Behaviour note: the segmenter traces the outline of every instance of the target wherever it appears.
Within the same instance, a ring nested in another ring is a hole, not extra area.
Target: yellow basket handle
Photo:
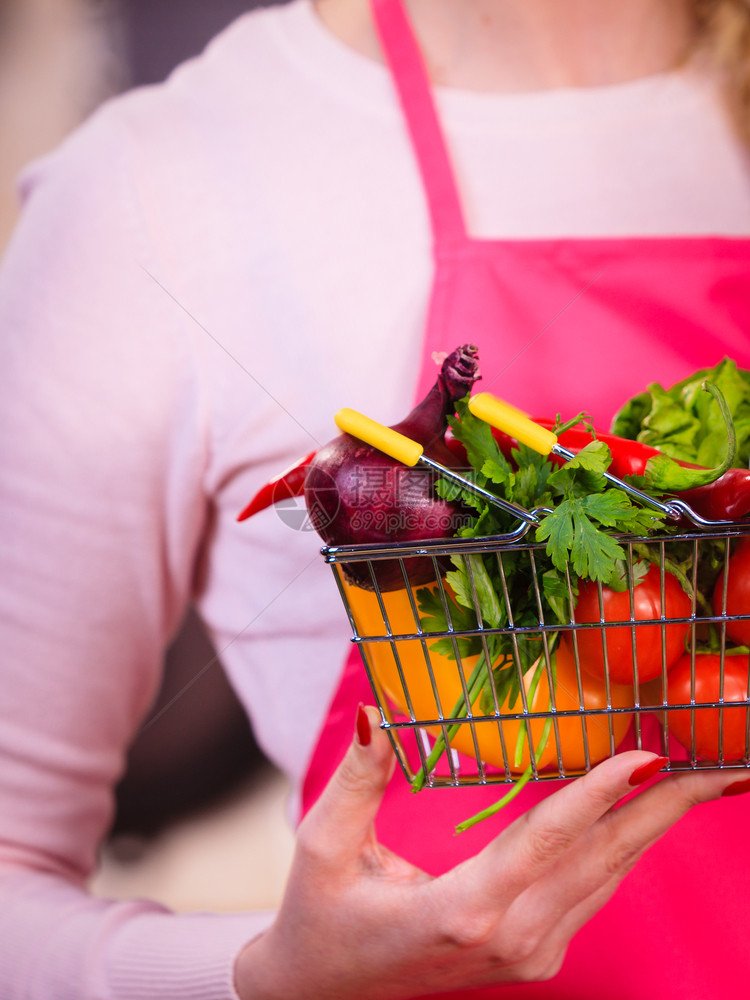
[[[464,488],[480,496],[486,501],[514,515],[527,525],[540,522],[537,514],[492,493],[448,467],[424,455],[422,446],[404,435],[350,408],[342,408],[335,414],[334,419],[339,429],[368,444],[406,466],[413,467],[419,463],[428,467],[459,484]],[[513,537],[520,538],[524,531],[519,528]]]
[[[469,401],[469,410],[475,417],[510,435],[542,455],[548,455],[557,443],[557,435],[551,431],[536,424],[522,411],[485,391],[472,396]]]
[[[335,415],[334,420],[339,429],[368,444],[399,462],[410,467],[415,466],[422,456],[423,448],[420,444],[382,424],[350,408],[342,408]]]

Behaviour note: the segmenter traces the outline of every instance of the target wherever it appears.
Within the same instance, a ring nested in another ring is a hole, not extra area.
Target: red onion
[[[421,541],[452,536],[460,525],[465,512],[460,504],[439,499],[435,491],[436,474],[423,468],[408,468],[348,434],[342,434],[319,450],[309,467],[305,483],[305,498],[313,526],[328,545],[391,543],[398,541]],[[444,442],[448,416],[454,414],[456,401],[466,395],[479,377],[477,350],[473,345],[463,345],[445,359],[435,384],[423,400],[394,429],[422,444],[425,455],[449,467],[460,467],[460,461]],[[394,590],[404,587],[404,579],[398,562],[392,559],[373,563],[381,590]],[[411,584],[423,583],[435,578],[431,560],[420,558],[405,561]],[[372,579],[366,563],[350,563],[342,568],[350,583],[372,589]]]

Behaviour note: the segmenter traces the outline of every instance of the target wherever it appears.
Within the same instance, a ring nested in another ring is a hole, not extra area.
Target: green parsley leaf
[[[644,580],[651,564],[648,560],[639,560],[633,563],[631,572],[626,560],[619,559],[614,562],[611,576],[605,582],[610,589],[617,592],[624,592],[629,589],[631,577],[635,587]]]
[[[478,555],[464,555],[452,558],[457,569],[446,574],[446,579],[455,592],[458,603],[474,611],[475,607],[475,597],[484,627],[497,628],[505,618],[503,610],[482,557]]]
[[[586,512],[585,503],[581,498],[571,497],[563,502],[543,519],[536,532],[538,540],[547,540],[546,550],[556,568],[562,572],[570,561],[576,576],[605,581],[612,574],[612,561],[625,557],[622,548],[608,533],[598,530]]]
[[[611,463],[611,454],[607,444],[597,440],[589,443],[572,459],[552,473],[549,479],[549,486],[565,496],[584,496],[594,493],[598,493],[607,488],[607,482],[604,475]]]
[[[511,470],[507,462],[500,463],[495,460],[490,458],[483,463],[481,471],[484,476],[492,483],[503,488],[503,496],[512,496],[515,483],[515,476]]]
[[[558,570],[564,571],[569,562],[569,555],[574,539],[574,528],[572,514],[572,505],[579,501],[569,500],[562,503],[549,514],[545,516],[536,530],[536,537],[538,541],[547,541],[546,552]]]
[[[486,423],[474,417],[468,409],[468,397],[457,402],[456,411],[458,419],[449,416],[448,421],[453,431],[454,435],[465,447],[468,461],[475,470],[481,470],[486,460],[491,459],[500,465],[509,464],[501,452],[493,436],[490,426]]]
[[[416,594],[420,617],[420,625],[426,633],[441,633],[457,631],[475,631],[478,626],[477,618],[472,609],[465,608],[456,603],[449,594],[445,593],[445,605],[439,590],[428,588],[419,588]],[[456,643],[460,657],[465,658],[477,655],[482,651],[482,645],[480,637],[441,638],[431,643],[429,648],[442,655],[455,659],[454,641]]]
[[[562,623],[570,619],[570,600],[567,579],[566,575],[558,570],[550,568],[542,574],[542,590],[547,601],[558,622]]]
[[[639,510],[635,508],[627,494],[619,490],[612,489],[602,493],[591,495],[581,499],[587,515],[606,527],[622,527],[629,524],[637,517]]]

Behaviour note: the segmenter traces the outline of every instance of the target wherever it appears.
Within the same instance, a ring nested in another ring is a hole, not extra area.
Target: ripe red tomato
[[[730,558],[728,566],[726,615],[750,615],[750,539],[744,538],[740,542],[735,552]],[[726,635],[739,645],[750,645],[750,618],[745,621],[726,621]],[[721,615],[723,611],[724,574],[722,573],[717,581],[713,596],[713,610],[716,615]]]
[[[666,668],[670,668],[685,651],[685,640],[690,624],[680,623],[661,626],[658,621],[662,614],[660,569],[652,565],[645,576],[634,588],[632,616],[639,624],[635,625],[637,674],[640,684],[658,677],[662,671],[662,630],[665,635]],[[576,631],[582,668],[593,676],[601,678],[605,677],[605,639],[610,680],[619,684],[634,684],[633,628],[629,625]],[[585,580],[580,586],[575,612],[576,623],[627,622],[632,619],[629,591],[617,592],[607,587],[602,588],[603,602],[600,610],[598,585]],[[672,574],[664,573],[665,618],[688,618],[691,614],[691,600]],[[572,636],[566,635],[566,641],[571,642]]]
[[[698,757],[705,760],[719,761],[719,708],[691,709],[668,712],[669,730],[682,746],[691,750],[691,715],[695,716],[695,752]],[[729,707],[725,704],[723,710],[721,747],[724,761],[744,759],[746,744],[747,707]],[[720,656],[716,654],[697,654],[695,660],[695,702],[717,702],[720,694]],[[742,655],[725,656],[723,697],[725,703],[744,701],[748,698],[748,658]],[[691,702],[691,655],[686,653],[672,669],[667,678],[669,704],[685,704]]]

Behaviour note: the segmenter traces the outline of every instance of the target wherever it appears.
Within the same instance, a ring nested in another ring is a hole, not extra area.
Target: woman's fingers
[[[479,855],[435,882],[428,893],[447,881],[451,889],[445,901],[446,909],[468,942],[484,943],[491,959],[484,969],[476,972],[484,982],[502,981],[507,977],[544,978],[557,970],[572,937],[607,901],[642,854],[695,804],[717,798],[733,777],[706,772],[667,778],[619,807],[613,808],[642,778],[654,775],[664,762],[655,755],[629,751],[603,763],[587,775],[561,789],[519,819]]]
[[[359,706],[355,722],[353,740],[347,753],[318,800],[301,825],[298,834],[298,842],[304,847],[314,848],[316,854],[332,854],[337,864],[358,858],[364,844],[371,838],[372,824],[395,765],[395,759],[389,740],[379,726],[380,716],[376,708]]]
[[[642,750],[619,754],[545,799],[504,831],[479,854],[436,880],[376,844],[372,822],[394,765],[390,743],[378,725],[378,713],[371,708],[361,715],[352,746],[320,799],[301,826],[295,859],[281,910],[271,930],[245,948],[237,964],[238,993],[248,997],[308,996],[313,1000],[335,996],[395,1000],[449,989],[546,979],[558,970],[571,937],[606,901],[643,851],[696,803],[717,797],[736,777],[706,772],[670,777],[613,810],[635,781],[655,773],[664,761]]]
[[[604,816],[586,832],[564,859],[520,897],[517,904],[518,913],[543,912],[546,927],[562,929],[568,941],[608,900],[619,884],[648,848],[658,840],[695,805],[719,797],[724,788],[736,781],[736,777],[726,773],[705,771],[684,773],[667,777]]]
[[[455,883],[477,887],[473,904],[485,911],[489,907],[501,911],[555,866],[559,859],[626,794],[634,789],[631,780],[638,768],[655,766],[659,758],[654,754],[638,751],[630,751],[606,760],[583,777],[565,786],[519,818],[481,852],[445,877]]]

